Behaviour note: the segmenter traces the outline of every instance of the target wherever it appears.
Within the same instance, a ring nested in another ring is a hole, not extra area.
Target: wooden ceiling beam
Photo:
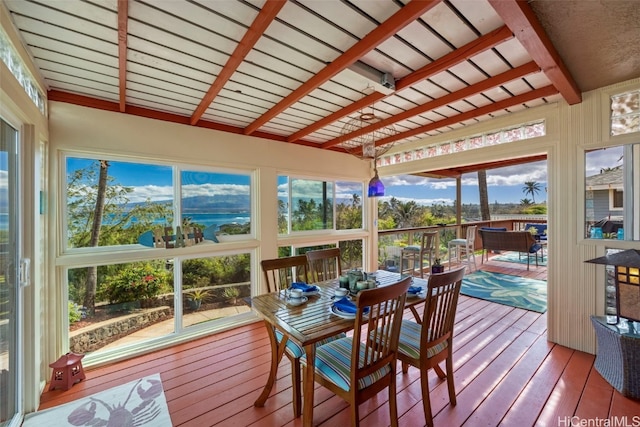
[[[370,125],[361,128],[348,134],[342,135],[322,144],[320,148],[329,148],[343,142],[366,134],[378,129],[435,109],[471,96],[540,70],[537,64],[533,61],[518,67],[510,70],[462,89],[413,108]]]
[[[455,65],[468,59],[477,54],[493,47],[499,43],[514,36],[505,25],[473,41],[404,77],[396,82],[396,89],[394,93],[411,85],[417,82],[428,78]],[[377,101],[390,95],[375,93],[357,102],[341,109],[290,136],[288,140],[292,142],[312,132],[332,123]],[[340,143],[334,140],[327,143],[323,144],[322,148],[329,148]]]
[[[580,90],[531,8],[526,1],[510,0],[489,0],[490,4],[524,47],[532,58],[540,67],[551,82],[558,90],[569,105],[573,105],[582,102]]]
[[[490,104],[459,114],[422,126],[376,141],[376,146],[392,143],[398,140],[410,137],[446,126],[454,124],[480,116],[504,109],[540,98],[550,96],[558,93],[558,91],[554,86],[550,85],[545,87],[531,91]]]
[[[286,0],[268,0],[266,2],[230,56],[218,75],[192,115],[190,121],[190,125],[195,125],[237,69],[242,62],[258,41],[286,3]]]
[[[294,142],[307,135],[332,123],[348,115],[361,110],[368,106],[370,106],[379,100],[387,96],[388,95],[376,91],[349,105],[327,116],[291,135],[287,139],[288,142]]]
[[[393,36],[400,30],[417,19],[436,5],[442,0],[413,0],[405,5],[388,19],[379,25],[332,62],[305,82],[245,128],[244,133],[250,135],[263,125],[337,74],[351,65],[366,54],[375,48],[382,42]]]
[[[118,8],[118,52],[119,90],[119,112],[125,112],[126,108],[126,91],[127,57],[127,48],[128,26],[128,10],[129,0],[118,0],[117,6]]]
[[[455,50],[447,54],[427,65],[396,81],[396,91],[409,87],[416,83],[431,77],[456,65],[463,62],[480,53],[490,49],[502,42],[513,37],[511,30],[505,26],[503,26],[478,38]]]

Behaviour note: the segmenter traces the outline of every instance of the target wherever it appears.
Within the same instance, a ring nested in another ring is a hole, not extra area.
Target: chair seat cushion
[[[540,244],[536,243],[531,246],[529,250],[530,253],[534,253],[540,250],[543,247]]]
[[[293,340],[289,339],[286,343],[286,347],[285,351],[290,355],[295,358],[301,358],[305,353],[303,348]],[[319,346],[340,338],[346,337],[346,334],[342,333],[337,335],[318,342],[315,346]],[[282,342],[283,335],[280,331],[276,329],[275,331],[276,337],[278,343]]]
[[[315,374],[319,375],[335,384],[347,392],[350,388],[351,357],[352,349],[352,336],[338,339],[317,347],[316,351]],[[387,364],[386,366],[362,378],[358,382],[358,389],[366,388],[391,372],[391,367]],[[361,345],[360,350],[360,361],[363,361],[365,345]],[[301,363],[306,364],[306,355],[301,358]]]
[[[421,324],[407,320],[403,320],[402,322],[399,340],[398,351],[403,354],[415,359],[420,359],[420,350]],[[448,341],[445,341],[434,347],[428,349],[427,354],[427,358],[430,358],[446,349],[448,345]]]
[[[412,245],[408,246],[407,246],[403,248],[402,247],[402,251],[416,252],[420,252],[421,248],[420,246]]]
[[[453,239],[449,241],[449,245],[465,245],[467,244],[467,240],[465,239]]]

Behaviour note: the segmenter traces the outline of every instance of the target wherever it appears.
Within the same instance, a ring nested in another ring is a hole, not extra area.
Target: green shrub
[[[155,297],[168,287],[169,279],[169,275],[164,269],[157,269],[149,264],[139,264],[124,269],[114,275],[105,277],[105,281],[101,284],[97,294],[99,300],[107,300],[113,304],[136,301]]]
[[[69,301],[68,304],[68,317],[69,323],[70,325],[81,320],[82,316],[81,315],[81,311],[80,306],[76,303]]]

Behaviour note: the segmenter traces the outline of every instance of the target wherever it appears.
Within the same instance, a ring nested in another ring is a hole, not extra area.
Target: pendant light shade
[[[384,196],[384,186],[378,175],[377,169],[375,169],[375,175],[370,181],[368,185],[368,197],[377,197]]]

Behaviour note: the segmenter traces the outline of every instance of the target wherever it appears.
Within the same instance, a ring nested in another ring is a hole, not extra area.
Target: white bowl
[[[338,298],[340,298],[348,295],[349,294],[349,290],[345,288],[338,288],[334,290],[334,296]]]

